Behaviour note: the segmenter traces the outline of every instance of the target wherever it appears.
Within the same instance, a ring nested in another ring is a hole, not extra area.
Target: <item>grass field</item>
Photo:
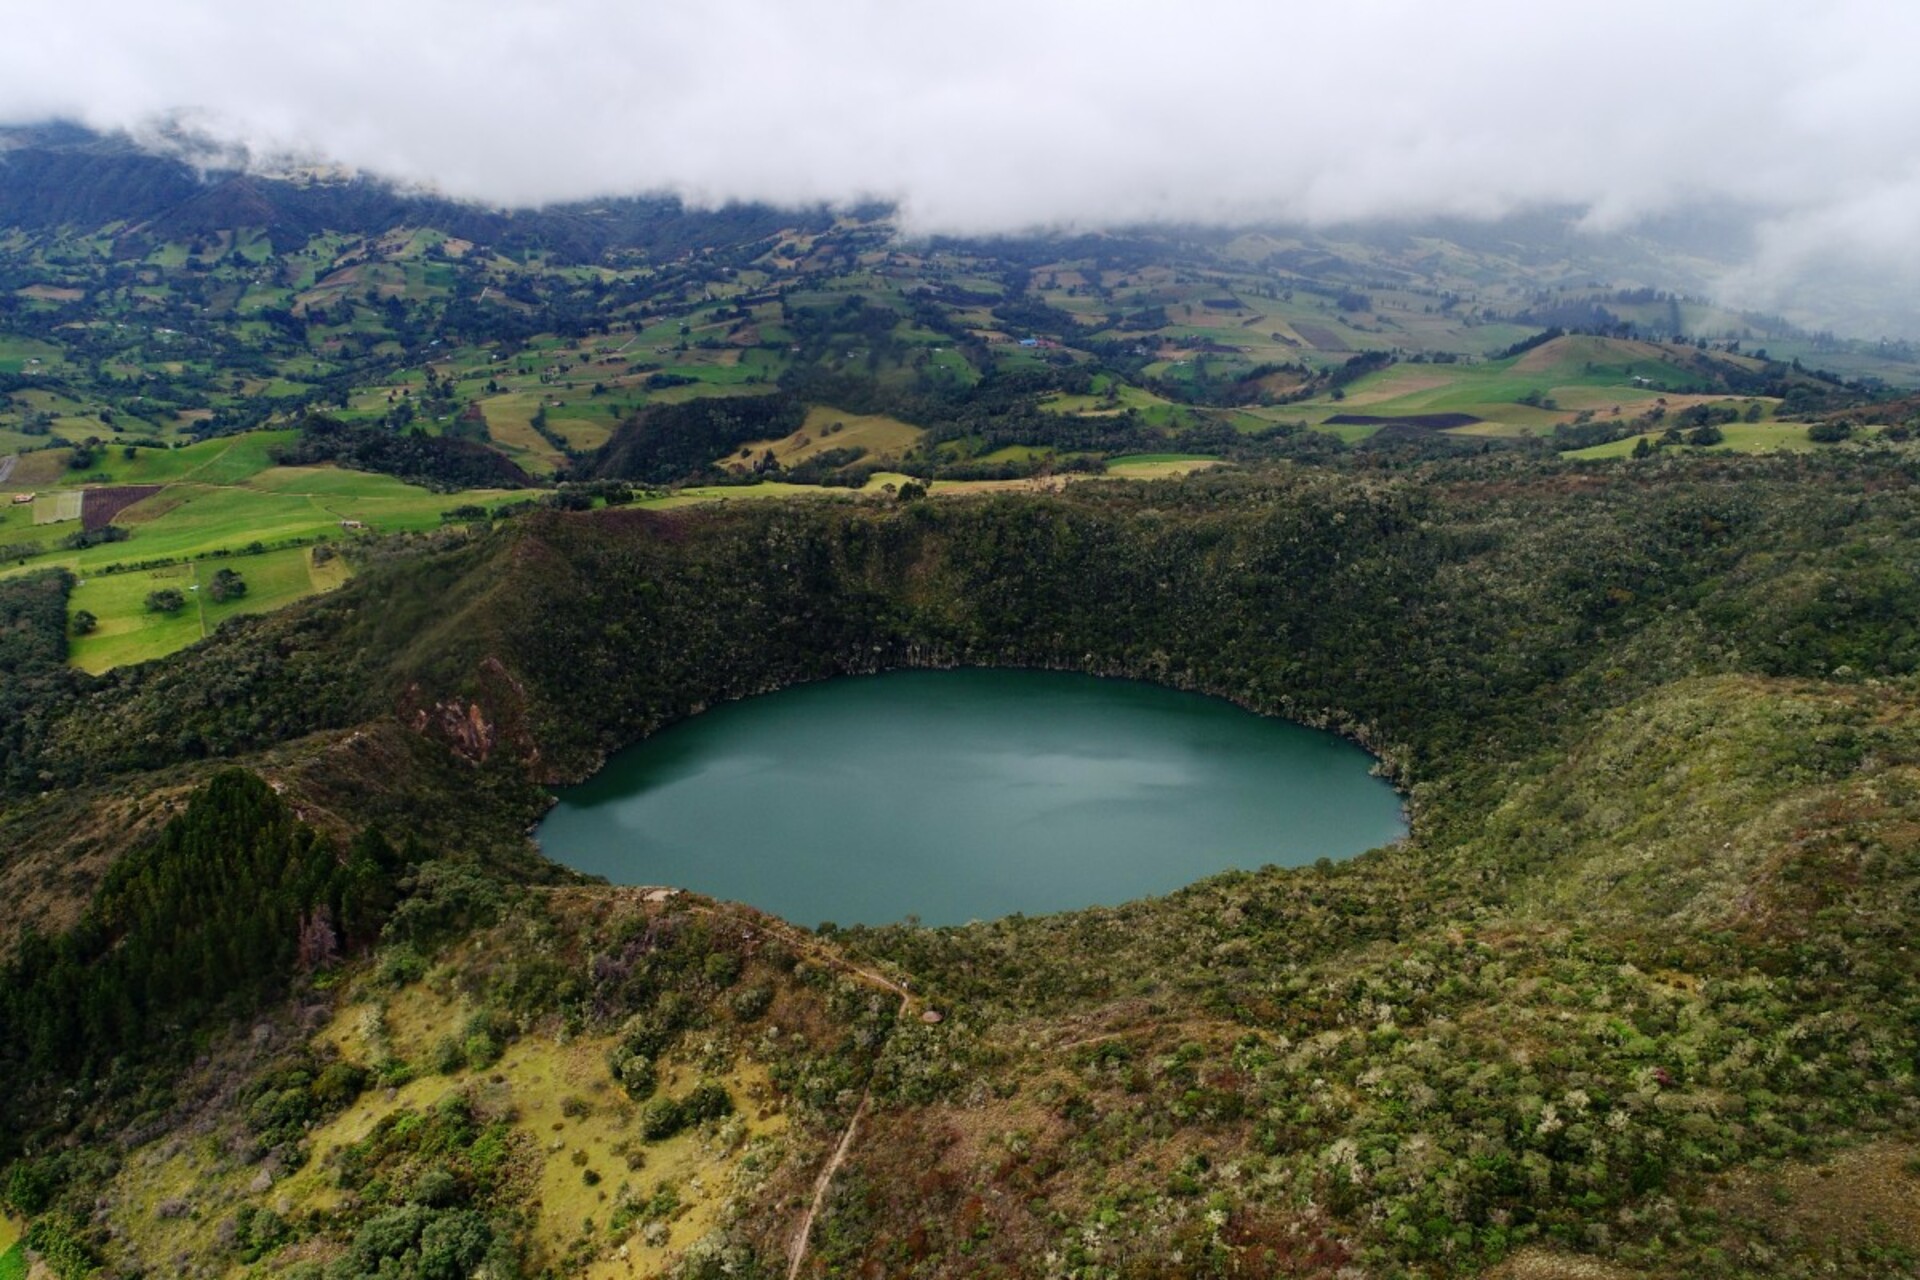
[[[350,571],[339,555],[316,565],[311,547],[297,547],[255,555],[212,558],[150,570],[100,575],[83,579],[70,598],[70,610],[92,612],[99,624],[90,635],[72,637],[71,662],[94,673],[167,655],[205,637],[229,616],[269,611],[344,583]],[[206,588],[221,567],[241,573],[248,592],[237,600],[215,603]],[[183,592],[188,605],[176,614],[152,613],[144,604],[149,593],[168,588]]]
[[[84,574],[110,565],[163,558],[198,558],[220,550],[239,550],[255,542],[273,544],[338,535],[344,520],[358,521],[374,532],[416,531],[439,527],[443,511],[465,504],[493,504],[515,495],[513,490],[480,490],[440,494],[382,475],[320,466],[277,468],[252,474],[244,483],[216,484],[192,480],[176,482],[121,512],[115,522],[133,532],[130,540],[44,556],[29,562],[29,569],[62,566]]]
[[[1349,384],[1340,399],[1315,399],[1272,411],[1310,423],[1352,442],[1373,433],[1373,424],[1330,424],[1325,419],[1344,414],[1390,417],[1462,412],[1484,420],[1456,430],[1458,434],[1493,436],[1544,435],[1582,410],[1603,418],[1637,416],[1662,403],[1671,412],[1702,403],[1727,405],[1743,413],[1755,398],[1633,385],[1634,378],[1677,388],[1702,386],[1699,376],[1682,367],[1667,349],[1650,343],[1572,335],[1548,342],[1516,357],[1474,364],[1397,364]],[[1521,404],[1523,397],[1541,399],[1542,404]],[[1772,401],[1757,401],[1770,409]]]
[[[1704,447],[1706,451],[1749,453],[1785,451],[1808,451],[1824,447],[1810,440],[1805,424],[1795,423],[1726,424],[1721,429],[1725,438],[1720,444]],[[1562,454],[1566,458],[1586,460],[1630,457],[1639,440],[1646,439],[1650,444],[1659,442],[1661,433],[1653,432]]]
[[[876,461],[899,457],[913,447],[925,433],[923,429],[884,415],[855,415],[825,406],[815,406],[809,410],[800,429],[782,439],[756,441],[743,446],[749,456],[757,458],[770,449],[781,465],[794,466],[827,450],[858,447],[866,449],[868,457]],[[739,464],[744,462],[737,451],[721,461]]]
[[[971,460],[983,463],[1026,462],[1035,458],[1052,457],[1056,452],[1051,446],[1017,445],[1006,446],[978,456]]]
[[[22,1230],[21,1224],[5,1214],[0,1214],[0,1280],[24,1280],[29,1271],[24,1246],[21,1242]]]
[[[84,495],[76,490],[39,495],[33,503],[33,523],[38,526],[80,520]]]
[[[1130,408],[1146,413],[1154,409],[1165,410],[1174,408],[1174,404],[1144,389],[1128,385],[1113,388],[1111,400],[1103,387],[1094,393],[1082,395],[1056,394],[1042,401],[1039,407],[1045,410],[1066,414],[1099,416],[1116,415]]]
[[[132,459],[109,447],[96,466],[83,472],[67,470],[54,482],[63,487],[99,484],[167,484],[190,480],[208,484],[237,484],[273,466],[271,451],[298,438],[296,431],[262,431],[224,437],[177,449],[135,449]]]
[[[343,526],[351,521],[376,534],[437,528],[446,510],[463,505],[490,505],[516,495],[512,490],[481,490],[440,495],[389,476],[325,466],[276,467],[270,452],[294,432],[253,432],[178,449],[137,450],[131,458],[112,450],[85,476],[65,468],[64,450],[22,457],[53,482],[35,481],[40,494],[32,504],[0,505],[0,541],[54,543],[67,525],[38,530],[41,520],[77,521],[89,482],[155,485],[159,490],[118,512],[114,522],[132,534],[127,540],[42,555],[0,570],[9,574],[63,566],[81,578],[69,609],[94,614],[97,630],[72,640],[73,664],[94,672],[163,656],[200,640],[233,615],[268,611],[341,584],[349,573],[344,559],[313,562],[313,544],[357,535]],[[247,580],[247,595],[216,605],[203,591],[220,567],[232,567]],[[179,589],[189,606],[172,616],[147,611],[146,595],[165,586]]]
[[[1170,453],[1128,455],[1108,460],[1107,478],[1140,480],[1166,478],[1188,474],[1220,465],[1220,460],[1206,455]]]
[[[1117,456],[1108,460],[1109,467],[1117,467],[1196,462],[1213,462],[1219,460],[1210,455],[1166,452],[1168,453],[1145,453]]]

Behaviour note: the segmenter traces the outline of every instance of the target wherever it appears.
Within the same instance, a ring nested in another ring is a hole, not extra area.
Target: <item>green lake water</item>
[[[1227,702],[1144,683],[1061,673],[976,669],[909,672],[833,680],[719,706],[618,753],[590,780],[562,791],[536,836],[550,858],[621,884],[670,885],[748,903],[799,923],[887,923],[915,915],[928,925],[1050,912],[1161,894],[1222,870],[1346,857],[1398,839],[1406,832],[1400,796],[1370,770],[1372,756],[1334,735],[1247,712]]]

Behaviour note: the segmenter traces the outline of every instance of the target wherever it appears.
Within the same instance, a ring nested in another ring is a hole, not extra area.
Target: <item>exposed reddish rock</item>
[[[505,750],[532,769],[539,764],[539,751],[525,725],[525,689],[498,659],[490,657],[481,662],[477,674],[478,694],[471,698],[457,696],[428,703],[426,692],[418,685],[410,686],[401,700],[400,716],[416,733],[444,742],[454,753],[476,764],[486,761],[497,750]]]

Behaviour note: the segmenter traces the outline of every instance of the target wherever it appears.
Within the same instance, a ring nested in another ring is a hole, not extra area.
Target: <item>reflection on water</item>
[[[1405,833],[1398,796],[1370,772],[1371,756],[1332,735],[1244,712],[1228,703],[1140,683],[1047,672],[972,670],[903,673],[826,682],[723,706],[618,754],[593,780],[566,791],[537,834],[550,857],[619,883],[676,885],[753,904],[800,922],[882,923],[914,914],[934,924],[1113,903],[1167,891],[1219,870],[1349,856]]]

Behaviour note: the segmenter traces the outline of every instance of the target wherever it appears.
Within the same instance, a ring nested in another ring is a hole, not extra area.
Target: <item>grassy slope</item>
[[[897,460],[926,434],[923,429],[884,415],[854,415],[824,405],[810,408],[801,428],[783,439],[750,442],[726,458],[715,460],[723,464],[741,464],[743,452],[748,459],[757,458],[770,450],[783,466],[794,466],[826,450],[857,447],[867,449],[869,461]]]
[[[1205,1210],[1218,1210],[1235,1253],[1299,1243],[1356,1262],[1339,1168],[1358,1154],[1367,1191],[1425,1230],[1483,1219],[1490,1161],[1525,1158],[1561,1202],[1568,1178],[1611,1200],[1623,1191],[1604,1150],[1645,1150],[1701,1169],[1671,1197],[1627,1197],[1605,1242],[1502,1232],[1504,1247],[1443,1252],[1408,1274],[1666,1276],[1773,1274],[1786,1260],[1839,1262],[1839,1275],[1900,1275],[1862,1263],[1864,1242],[1920,1239],[1919,1181],[1899,1134],[1850,1151],[1828,1145],[1855,1107],[1881,1114],[1897,1074],[1897,1045],[1842,1006],[1851,975],[1798,995],[1784,981],[1722,979],[1703,937],[1744,936],[1762,948],[1805,945],[1804,924],[1831,916],[1863,942],[1899,937],[1914,887],[1920,718],[1906,691],[1736,678],[1684,682],[1636,700],[1605,719],[1575,757],[1522,769],[1509,798],[1457,847],[1396,850],[1331,870],[1233,872],[1156,902],[936,932],[887,929],[863,941],[907,971],[947,1020],[893,1029],[885,1052],[883,1098],[862,1129],[816,1230],[814,1249],[830,1272],[912,1248],[933,1276],[1021,1266],[1051,1249],[1087,1262],[1206,1250]],[[346,986],[313,1043],[325,1054],[384,1071],[404,1062],[420,1073],[391,1096],[374,1090],[311,1133],[312,1164],[261,1193],[252,1166],[215,1159],[216,1144],[173,1144],[126,1162],[109,1193],[110,1215],[145,1257],[212,1252],[215,1225],[241,1204],[272,1205],[301,1232],[342,1211],[332,1154],[390,1116],[467,1090],[513,1120],[535,1256],[586,1276],[648,1274],[707,1231],[777,1260],[832,1130],[729,1018],[662,1063],[669,1094],[704,1074],[753,1102],[744,1128],[643,1145],[607,1068],[608,1031],[563,1032],[550,1013],[516,1038],[495,1066],[432,1074],[436,1046],[482,1008],[473,993],[514,978],[513,959],[538,932],[525,915],[450,952],[427,977],[396,987],[363,972]],[[610,954],[635,891],[577,888],[553,903],[595,953]],[[1806,742],[1880,727],[1867,770],[1807,769]],[[824,1044],[819,1016],[782,1004],[768,1020]],[[1465,890],[1460,874],[1491,865],[1531,867],[1508,883]],[[229,1147],[245,1141],[239,1111],[208,1116]],[[614,1220],[619,1204],[679,1203],[681,1209]],[[155,1215],[163,1200],[185,1200],[189,1218]],[[1479,902],[1434,901],[1436,883]],[[1512,1193],[1544,1213],[1550,1201],[1524,1188]],[[1866,1068],[1849,1091],[1825,1082]]]
[[[91,672],[159,657],[206,637],[229,616],[270,611],[345,582],[350,571],[340,555],[316,565],[312,547],[293,547],[258,555],[197,560],[150,570],[98,575],[82,579],[69,600],[71,610],[91,612],[99,621],[98,630],[72,640],[73,664]],[[216,603],[206,593],[214,574],[224,567],[240,573],[248,586],[245,596]],[[188,607],[172,615],[148,611],[144,602],[150,592],[169,588],[185,592]]]
[[[773,1176],[789,1193],[798,1189],[835,1113],[833,1102],[797,1085],[791,1070],[795,1047],[810,1039],[828,1042],[836,1030],[835,989],[771,959],[783,929],[770,930],[747,913],[688,900],[668,907],[646,903],[632,890],[570,890],[525,901],[501,927],[482,931],[422,977],[397,983],[363,967],[336,993],[333,1015],[310,1040],[322,1060],[352,1064],[396,1084],[368,1090],[308,1134],[311,1160],[275,1186],[269,1199],[301,1235],[352,1208],[335,1173],[345,1152],[387,1125],[436,1112],[448,1099],[469,1098],[483,1114],[507,1118],[500,1135],[514,1162],[513,1182],[527,1209],[525,1241],[533,1261],[571,1275],[608,1278],[649,1275],[738,1213]],[[489,985],[519,964],[528,929],[584,966],[578,945],[596,946],[669,913],[681,928],[709,917],[769,956],[720,989],[702,992],[718,1017],[710,1031],[684,1039],[656,1060],[661,1097],[684,1097],[697,1082],[719,1082],[734,1101],[735,1115],[656,1141],[639,1133],[640,1105],[628,1098],[608,1067],[626,1012],[602,1013],[583,1031],[544,1017],[487,1063],[443,1062],[444,1044],[464,1045],[477,1017],[485,1021]],[[115,1217],[132,1228],[131,1244],[144,1257],[217,1253],[217,1228],[237,1207],[261,1202],[253,1170],[198,1142],[129,1163],[114,1181]],[[246,1142],[245,1116],[229,1109],[206,1117],[226,1142]],[[747,986],[767,989],[760,1013],[744,1017],[733,1010],[732,996]],[[167,1201],[191,1207],[188,1214],[155,1213]],[[402,1200],[411,1188],[404,1182],[387,1193]],[[571,917],[558,929],[549,915]]]
[[[204,637],[230,615],[267,611],[339,584],[347,573],[342,559],[315,567],[308,543],[356,536],[342,522],[355,520],[375,534],[437,529],[445,511],[462,504],[490,504],[510,497],[509,491],[475,490],[440,495],[389,476],[324,466],[283,467],[273,464],[271,450],[292,440],[293,432],[270,431],[217,439],[175,450],[137,450],[131,460],[111,450],[93,472],[56,472],[53,490],[31,506],[0,505],[0,541],[31,539],[51,543],[77,528],[77,524],[35,525],[31,519],[43,501],[70,497],[95,484],[162,486],[160,491],[121,511],[114,523],[133,531],[130,540],[73,551],[59,550],[0,570],[0,575],[64,566],[83,578],[71,607],[92,612],[102,622],[98,631],[75,642],[75,664],[94,671],[161,656]],[[271,549],[230,562],[248,578],[249,594],[236,602],[198,605],[172,616],[146,613],[142,602],[153,589],[203,586],[229,555],[257,543]],[[119,567],[153,559],[173,562],[148,569]]]
[[[1685,350],[1615,339],[1573,336],[1553,340],[1516,357],[1476,364],[1398,364],[1354,382],[1341,400],[1322,399],[1284,406],[1273,412],[1307,420],[1348,437],[1355,424],[1325,424],[1326,418],[1344,413],[1385,417],[1464,412],[1485,420],[1460,432],[1485,435],[1544,434],[1557,423],[1571,421],[1576,411],[1589,410],[1601,417],[1633,417],[1663,402],[1672,411],[1697,403],[1728,404],[1743,410],[1754,398],[1659,390],[1632,384],[1636,376],[1669,385],[1692,386],[1701,380],[1683,363]],[[1557,408],[1547,409],[1518,403],[1523,396],[1536,395],[1553,400]]]
[[[1808,437],[1806,424],[1797,423],[1731,423],[1720,428],[1724,437],[1720,444],[1709,446],[1687,446],[1722,452],[1757,453],[1775,451],[1808,451],[1823,448]],[[1568,452],[1563,456],[1580,459],[1630,458],[1639,440],[1645,438],[1651,446],[1659,444],[1662,432],[1649,432],[1600,445]]]

